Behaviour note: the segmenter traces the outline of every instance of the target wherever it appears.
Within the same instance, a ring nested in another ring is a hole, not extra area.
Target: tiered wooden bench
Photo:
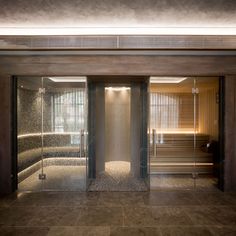
[[[202,145],[206,145],[209,141],[209,136],[204,134],[196,134],[196,148],[194,148],[194,134],[163,134],[160,141],[160,133],[158,136],[158,142],[156,145],[156,156],[154,156],[154,148],[151,144],[150,151],[150,157],[151,155],[150,164],[150,168],[151,174],[186,174],[193,173],[194,167],[197,173],[201,173],[207,174],[212,173],[213,169],[213,155],[214,154],[202,151]]]

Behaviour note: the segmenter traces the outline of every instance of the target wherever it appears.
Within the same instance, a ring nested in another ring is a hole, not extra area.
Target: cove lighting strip
[[[171,166],[169,167],[174,166],[192,166],[196,164],[198,166],[213,166],[213,163],[199,163],[201,162],[194,163],[196,162],[188,163],[169,163],[165,162],[167,163],[159,163],[151,164],[151,166]]]
[[[156,77],[152,76],[151,78],[150,76],[150,83],[180,83],[188,78],[184,77]]]
[[[130,90],[130,88],[128,87],[105,87],[105,90],[116,91],[121,91]]]
[[[82,76],[78,77],[49,77],[50,80],[54,82],[85,82],[87,81],[87,77],[85,76]]]
[[[180,131],[176,130],[172,130],[168,131],[164,130],[154,129],[156,130],[156,134],[158,135],[171,134],[198,134],[199,132],[200,131],[189,130],[185,130],[187,131],[183,130]],[[152,128],[151,127],[150,133],[148,130],[148,134],[153,134],[152,130],[151,132]]]
[[[82,27],[0,27],[0,36],[8,35],[12,35],[16,36],[19,35],[23,36],[44,35],[236,35],[236,27],[88,27]]]
[[[78,132],[45,132],[43,133],[33,133],[18,135],[17,138],[32,137],[44,135],[78,135],[82,133]],[[87,134],[87,132],[83,132],[86,134]]]

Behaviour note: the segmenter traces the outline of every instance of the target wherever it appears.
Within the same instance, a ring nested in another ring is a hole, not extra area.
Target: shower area
[[[90,180],[89,191],[147,191],[149,188],[148,165],[148,137],[147,139],[148,107],[148,82],[128,82],[126,77],[126,83],[121,83],[119,79],[109,78],[109,82],[114,79],[113,83],[104,81],[104,82],[93,81],[88,82],[89,100],[89,122],[88,126],[89,136],[89,172]]]

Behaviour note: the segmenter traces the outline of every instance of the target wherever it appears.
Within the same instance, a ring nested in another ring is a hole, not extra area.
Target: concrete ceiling
[[[97,27],[102,26],[109,27],[113,26],[120,27],[140,27],[144,26],[155,27],[236,27],[236,0],[129,0],[68,0],[70,1],[62,0],[0,0],[0,27],[59,27],[73,27],[90,26]]]

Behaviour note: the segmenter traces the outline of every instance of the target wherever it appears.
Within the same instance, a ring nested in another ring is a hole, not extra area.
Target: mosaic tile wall
[[[34,90],[23,89],[19,88],[17,92],[17,97],[18,95],[17,101],[18,111],[17,109],[18,123],[18,135],[26,134],[31,133],[40,133],[41,131],[41,96],[38,91]],[[50,126],[51,128],[51,97],[50,93],[46,93],[43,97],[44,111],[44,132],[49,132],[51,131]]]

